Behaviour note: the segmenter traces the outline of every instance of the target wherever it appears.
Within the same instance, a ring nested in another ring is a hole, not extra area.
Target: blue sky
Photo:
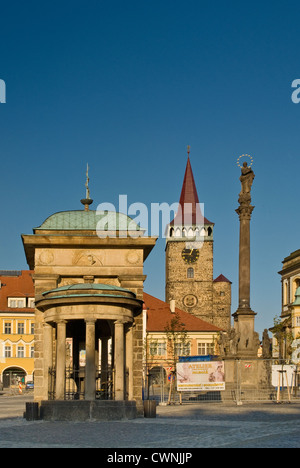
[[[119,194],[127,194],[129,203],[178,203],[186,164],[186,146],[191,145],[191,161],[200,201],[205,204],[205,216],[215,223],[214,240],[214,277],[222,273],[232,281],[232,313],[237,309],[239,224],[237,213],[240,171],[236,164],[237,156],[246,153],[253,156],[256,177],[252,189],[252,201],[255,206],[251,223],[251,307],[257,313],[256,328],[259,332],[273,325],[273,318],[281,312],[280,268],[283,258],[300,248],[298,207],[300,127],[300,105],[292,102],[292,80],[300,78],[299,1],[226,1],[205,2],[201,0],[140,0],[21,2],[1,4],[0,78],[6,82],[6,104],[0,104],[0,192],[1,196],[0,269],[27,269],[21,238],[21,233],[29,233],[47,217],[57,211],[81,209],[80,200],[84,195],[86,163],[90,164],[90,187],[95,209],[100,202],[118,203]],[[145,264],[147,292],[164,300],[164,239],[160,239]]]

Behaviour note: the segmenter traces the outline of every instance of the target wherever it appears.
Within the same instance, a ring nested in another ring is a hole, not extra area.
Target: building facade
[[[280,326],[274,327],[270,330],[273,332],[273,355],[285,358],[291,355],[293,351],[292,346],[294,340],[300,338],[300,250],[298,250],[293,252],[282,261],[282,269],[278,272],[281,276],[281,295],[282,299],[280,321]]]
[[[157,376],[161,381],[161,372],[163,372],[164,380],[171,372],[175,371],[179,356],[215,355],[219,354],[219,337],[222,330],[210,323],[206,322],[191,314],[176,307],[174,301],[169,304],[144,292],[144,307],[143,311],[144,317],[144,355],[145,375],[151,375],[152,380]]]
[[[279,273],[281,276],[282,302],[281,319],[284,320],[291,319],[292,321],[291,326],[293,330],[297,326],[293,316],[294,310],[293,304],[295,300],[295,296],[298,289],[300,285],[300,250],[297,250],[284,259],[282,263],[282,268]],[[298,328],[300,324],[297,324]]]
[[[34,310],[35,304],[32,271],[0,271],[0,385],[4,388],[14,388],[18,391],[20,382],[23,389],[27,382],[33,381],[34,363],[34,329],[35,323]]]
[[[214,224],[203,216],[199,201],[189,156],[188,157],[180,199],[178,212],[167,228],[167,233],[165,257],[166,270],[165,299],[168,304],[174,299],[177,307],[205,321],[225,330],[229,330],[231,326],[231,283],[225,276],[221,275],[214,280],[213,265],[213,236]]]

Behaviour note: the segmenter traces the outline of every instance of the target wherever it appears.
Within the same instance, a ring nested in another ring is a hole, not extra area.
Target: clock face
[[[184,249],[182,252],[182,257],[185,262],[189,264],[194,263],[198,260],[199,256],[199,250],[197,249]]]

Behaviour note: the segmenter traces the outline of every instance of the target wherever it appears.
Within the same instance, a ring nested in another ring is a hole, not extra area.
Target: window
[[[187,270],[187,278],[194,278],[194,269],[191,267],[190,266]]]
[[[300,316],[296,316],[298,317],[295,317],[296,321],[296,325],[294,326],[299,327],[300,327]]]
[[[11,356],[11,346],[5,346],[5,351],[4,349],[5,353],[5,357],[7,358],[10,358]]]
[[[166,355],[166,343],[164,342],[156,342],[154,341],[150,343],[150,355],[154,356],[155,355],[162,356]]]
[[[24,323],[22,322],[20,323],[18,323],[18,332],[16,333],[20,334],[24,334]]]
[[[164,342],[160,343],[158,343],[157,350],[157,355],[162,356],[166,354],[166,343]]]
[[[4,327],[4,333],[7,334],[11,334],[11,323],[9,322],[5,322]]]
[[[28,307],[31,308],[35,308],[35,299],[33,298],[28,298]]]
[[[33,334],[34,334],[35,328],[33,321],[30,326],[30,333]]]
[[[288,284],[289,283],[285,282],[283,288],[283,304],[287,304],[288,302]]]
[[[26,306],[26,298],[8,298],[8,307],[11,308],[25,308]]]
[[[202,342],[198,342],[198,351],[197,349],[198,355],[205,355],[214,354],[214,344],[212,343]]]
[[[24,356],[24,346],[18,346],[17,351],[17,357],[19,358],[23,358]]]
[[[180,356],[186,356],[190,355],[190,343],[176,343],[175,346],[175,355]]]
[[[30,351],[30,357],[33,358],[34,358],[34,346],[31,346]]]

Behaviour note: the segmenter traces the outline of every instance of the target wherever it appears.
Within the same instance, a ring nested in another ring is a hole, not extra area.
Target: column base
[[[231,315],[235,318],[236,318],[241,315],[246,316],[244,315],[253,316],[253,317],[257,315],[251,308],[247,307],[239,307],[235,313]]]
[[[40,409],[40,419],[51,421],[86,421],[90,420],[103,421],[122,420],[135,419],[137,416],[137,409],[135,401],[105,401],[97,400],[93,401],[58,400],[54,401],[42,401]]]

